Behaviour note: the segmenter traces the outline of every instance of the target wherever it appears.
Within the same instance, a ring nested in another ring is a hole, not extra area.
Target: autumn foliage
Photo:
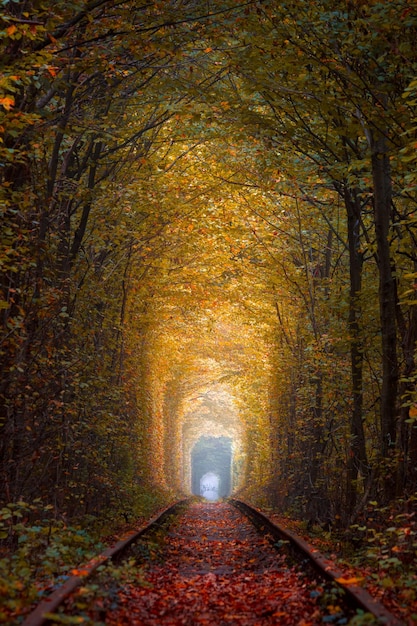
[[[417,331],[416,284],[416,14],[413,2],[286,2],[217,0],[209,5],[191,0],[183,3],[98,0],[48,3],[3,1],[1,21],[0,126],[1,130],[0,349],[2,368],[0,383],[0,476],[3,505],[40,498],[58,520],[100,515],[127,516],[148,505],[157,494],[169,497],[190,491],[192,449],[201,436],[228,437],[233,443],[232,484],[248,498],[284,508],[312,523],[349,525],[358,521],[369,502],[413,501],[417,463],[416,347]]]

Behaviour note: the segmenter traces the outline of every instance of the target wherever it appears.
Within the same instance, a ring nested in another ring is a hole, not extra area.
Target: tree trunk
[[[397,427],[397,447],[399,451],[399,461],[396,480],[396,495],[401,496],[408,484],[410,489],[414,488],[417,470],[417,454],[416,450],[417,430],[415,424],[409,422],[409,408],[408,403],[415,395],[416,388],[415,375],[416,368],[415,357],[415,349],[417,338],[417,306],[411,306],[405,315],[402,309],[397,295],[397,323],[401,342],[402,362],[401,380],[399,384],[399,396],[403,404],[399,409],[399,417]]]
[[[389,159],[385,138],[381,136],[371,141],[372,153],[372,172],[374,192],[374,214],[379,276],[379,301],[381,332],[382,366],[382,380],[380,406],[381,432],[381,453],[383,458],[387,457],[394,448],[396,439],[396,427],[398,383],[397,335],[396,314],[396,291],[395,278],[392,271],[390,254],[389,231],[391,220],[391,208],[392,190]]]
[[[356,505],[357,493],[357,480],[359,472],[367,481],[369,477],[369,468],[367,458],[363,420],[363,350],[360,325],[361,309],[360,297],[362,284],[363,255],[360,251],[360,202],[356,193],[346,188],[344,197],[347,214],[350,282],[349,309],[349,326],[351,373],[353,404],[350,420],[350,445],[347,469],[347,483],[346,516],[351,516]]]

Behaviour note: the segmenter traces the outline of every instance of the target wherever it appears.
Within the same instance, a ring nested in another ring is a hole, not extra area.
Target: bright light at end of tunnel
[[[201,436],[195,444],[192,450],[191,459],[192,481],[192,490],[193,494],[202,496],[209,500],[217,500],[220,498],[229,496],[232,488],[232,439],[225,437]]]
[[[220,477],[216,474],[212,472],[207,472],[209,473],[204,474],[200,480],[200,495],[208,500],[215,501],[219,499]]]

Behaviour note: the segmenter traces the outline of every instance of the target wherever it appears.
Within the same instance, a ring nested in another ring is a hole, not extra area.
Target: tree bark
[[[390,171],[389,156],[385,138],[381,135],[377,138],[372,137],[371,145],[372,153],[372,172],[374,192],[374,213],[378,268],[379,274],[379,301],[381,332],[382,366],[382,378],[380,408],[381,432],[381,453],[383,458],[387,457],[394,448],[396,440],[396,428],[398,385],[397,331],[396,318],[396,285],[391,265],[389,235],[389,230],[391,222],[391,211],[392,189]]]
[[[355,509],[357,497],[357,480],[359,472],[367,481],[369,477],[369,468],[366,449],[365,436],[363,425],[363,349],[360,324],[361,310],[360,296],[362,287],[363,254],[360,250],[360,202],[357,194],[346,188],[344,195],[345,205],[347,212],[349,259],[350,291],[349,298],[349,316],[348,323],[349,327],[350,347],[351,376],[353,403],[350,421],[350,444],[347,468],[346,516],[350,516]]]

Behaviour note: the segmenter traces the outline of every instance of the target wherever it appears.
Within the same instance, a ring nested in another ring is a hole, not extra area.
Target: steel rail
[[[358,608],[362,609],[371,614],[382,624],[386,626],[405,626],[403,622],[396,617],[380,602],[374,598],[362,587],[353,582],[349,581],[331,560],[322,555],[319,550],[312,546],[308,542],[282,526],[272,521],[263,513],[241,500],[230,498],[227,500],[253,522],[256,527],[266,529],[274,538],[288,541],[290,546],[300,555],[307,558],[319,573],[339,587],[343,588],[352,603]]]
[[[116,543],[110,546],[100,554],[78,568],[75,568],[69,571],[69,578],[61,585],[49,596],[40,602],[25,619],[21,626],[41,626],[48,621],[48,614],[54,612],[70,594],[86,580],[99,566],[104,564],[118,556],[140,537],[150,530],[156,524],[163,521],[165,517],[175,512],[178,507],[187,500],[180,500],[168,506],[159,512],[145,523],[139,529],[123,534]]]

